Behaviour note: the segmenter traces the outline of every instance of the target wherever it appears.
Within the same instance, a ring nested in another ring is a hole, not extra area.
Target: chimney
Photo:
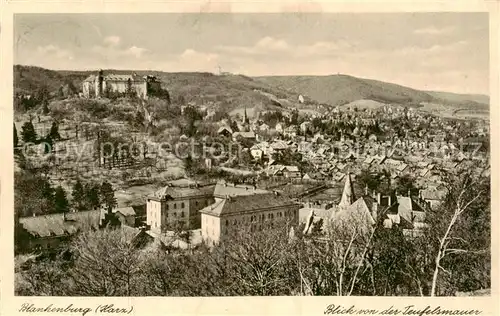
[[[377,194],[377,201],[380,206],[381,204],[381,194],[379,191]]]
[[[392,205],[391,200],[391,195],[388,195],[388,206],[391,206]]]

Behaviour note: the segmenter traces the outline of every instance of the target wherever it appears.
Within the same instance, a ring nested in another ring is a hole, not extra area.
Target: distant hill
[[[34,92],[42,87],[46,87],[51,92],[56,92],[61,87],[65,87],[70,81],[75,87],[79,87],[87,75],[83,73],[76,73],[66,74],[38,67],[15,65],[14,68],[14,92],[25,94],[33,94]]]
[[[462,102],[471,102],[469,101],[485,104],[489,104],[490,100],[489,96],[485,95],[477,94],[460,94],[447,92],[425,91],[430,95],[440,99],[453,100],[451,101]]]
[[[240,113],[246,107],[250,116],[269,110],[289,111],[294,108],[306,111],[339,105],[356,104],[375,108],[387,104],[418,106],[425,104],[445,105],[447,109],[473,111],[489,111],[489,100],[488,96],[472,95],[464,95],[442,92],[421,91],[395,84],[375,80],[358,78],[348,75],[312,76],[286,76],[252,77],[240,75],[217,75],[210,73],[171,73],[156,71],[126,70],[107,70],[103,73],[122,74],[126,73],[149,74],[157,76],[161,81],[163,87],[169,91],[172,101],[180,103],[188,103],[214,110],[235,114]],[[16,92],[31,94],[44,85],[53,93],[61,89],[66,90],[70,82],[77,90],[81,90],[83,79],[97,71],[55,71],[37,67],[17,65],[14,68],[14,87]],[[304,95],[305,103],[298,103],[298,95]]]
[[[329,104],[333,106],[349,104],[354,101],[361,100],[371,100],[387,104],[412,104],[417,105],[423,102],[428,103],[442,103],[451,106],[455,106],[459,108],[472,108],[477,107],[483,109],[487,108],[489,103],[488,97],[482,96],[469,97],[456,95],[451,93],[422,91],[391,83],[368,79],[364,79],[342,74],[337,75],[321,76],[277,76],[257,77],[256,79],[271,85],[293,92],[303,94],[322,103]]]

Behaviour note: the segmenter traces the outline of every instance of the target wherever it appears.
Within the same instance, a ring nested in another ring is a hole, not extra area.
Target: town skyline
[[[321,76],[342,74],[394,83],[416,89],[489,95],[489,39],[487,15],[482,13],[432,13],[350,14],[345,13],[325,14],[169,14],[90,14],[23,14],[15,17],[15,63],[36,66],[56,70],[129,69],[174,72],[217,72],[220,66],[224,71],[251,76],[291,75],[302,76]],[[156,28],[172,30],[155,36],[148,35],[148,30]],[[244,32],[246,37],[238,36]]]

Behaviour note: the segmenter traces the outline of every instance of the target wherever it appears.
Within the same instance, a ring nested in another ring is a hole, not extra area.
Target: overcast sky
[[[270,14],[178,14],[166,13],[162,14],[25,14],[15,16],[15,63],[40,66],[51,69],[80,70],[92,70],[103,68],[172,71],[201,71],[216,72],[219,66],[225,71],[253,76],[262,75],[324,75],[340,73],[396,83],[420,89],[489,94],[489,25],[487,13],[386,13]]]

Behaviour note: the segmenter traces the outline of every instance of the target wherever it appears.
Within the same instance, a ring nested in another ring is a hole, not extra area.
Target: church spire
[[[354,198],[355,200],[353,187],[352,185],[350,173],[346,174],[346,179],[341,199],[339,206],[340,208],[347,207],[354,203]]]
[[[244,111],[244,121],[243,119],[244,124],[249,124],[248,118],[247,115],[246,106],[245,104]]]

